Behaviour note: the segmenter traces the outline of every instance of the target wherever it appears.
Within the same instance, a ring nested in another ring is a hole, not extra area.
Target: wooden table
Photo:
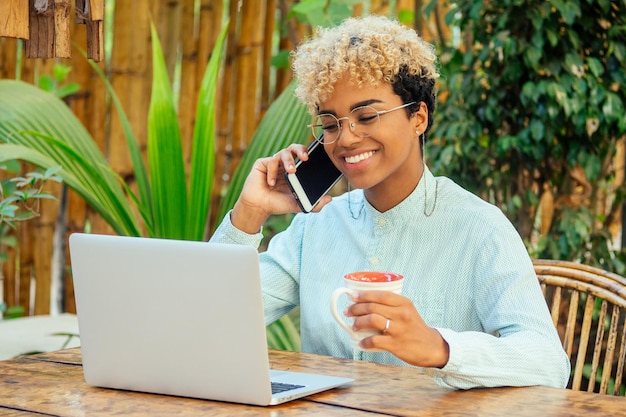
[[[97,388],[86,385],[83,378],[80,349],[75,348],[0,362],[0,416],[20,417],[31,416],[145,416],[250,416],[263,415],[275,417],[304,415],[311,416],[482,416],[557,416],[574,415],[597,416],[626,416],[626,399],[617,397],[543,387],[478,389],[463,391],[453,391],[440,388],[420,370],[291,352],[270,351],[272,369],[319,372],[356,378],[350,385],[277,406],[263,407]]]

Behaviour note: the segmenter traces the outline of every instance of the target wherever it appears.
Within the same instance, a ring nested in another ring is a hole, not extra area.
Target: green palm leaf
[[[153,220],[153,203],[147,171],[143,159],[140,147],[133,132],[127,116],[124,111],[121,103],[112,85],[103,71],[93,60],[88,59],[88,62],[92,68],[100,77],[100,79],[105,85],[118,114],[126,140],[130,158],[132,162],[136,185],[139,192],[141,202],[139,204],[133,196],[133,198],[137,206],[143,214],[145,223],[150,230]],[[88,55],[82,49],[77,48],[86,59]]]
[[[0,142],[14,144],[10,149],[0,144],[0,155],[6,160],[9,153],[16,159],[22,159],[44,167],[60,166],[64,169],[59,174],[63,181],[76,190],[111,226],[118,234],[139,235],[140,231],[117,175],[109,168],[106,160],[87,131],[65,103],[53,95],[21,81],[0,80]]]
[[[47,169],[58,166],[57,162],[53,159],[34,149],[22,145],[10,144],[2,144],[0,147],[0,162],[4,162],[17,159],[26,161],[43,168]],[[112,215],[112,211],[102,205],[101,201],[91,189],[87,189],[83,181],[79,178],[71,171],[61,169],[57,174],[67,185],[78,193],[96,211],[103,214],[103,218],[111,225],[117,225],[116,219]],[[86,171],[91,171],[91,176],[96,177],[99,175],[96,169],[91,169],[89,165],[84,162]]]
[[[153,63],[153,75],[152,92],[148,117],[148,156],[152,195],[155,203],[154,210],[154,237],[184,239],[187,210],[187,190],[180,130],[172,91],[162,50],[154,25],[152,25]]]
[[[189,174],[190,178],[187,227],[187,237],[192,240],[202,240],[207,226],[207,219],[209,214],[214,172],[215,160],[215,99],[223,47],[227,33],[228,24],[225,24],[217,40],[202,82],[198,100],[193,138],[191,168]]]

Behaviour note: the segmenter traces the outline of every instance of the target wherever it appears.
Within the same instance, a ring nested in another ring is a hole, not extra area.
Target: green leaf
[[[13,218],[16,214],[17,209],[18,211],[18,206],[10,204],[4,205],[6,204],[2,204],[0,207],[0,217],[6,217]]]
[[[564,63],[566,70],[578,77],[582,76],[583,70],[583,61],[579,54],[575,53],[568,53],[565,57],[565,63]]]
[[[300,344],[300,337],[298,328],[295,324],[290,315],[285,315],[267,327],[266,331],[267,335],[268,345],[269,348],[293,351],[299,351],[301,347]]]
[[[529,64],[533,69],[537,69],[539,66],[539,62],[542,56],[542,50],[534,47],[528,47],[524,55],[525,58]]]
[[[624,118],[624,106],[620,96],[612,92],[607,92],[605,100],[602,107],[602,111],[608,121],[615,121]]]
[[[140,197],[140,210],[145,213],[144,218],[149,228],[152,228],[153,218],[153,206],[151,190],[147,172],[139,145],[135,137],[125,112],[118,97],[106,75],[98,65],[92,60],[87,60],[92,68],[99,76],[105,85],[119,116],[122,127],[124,132],[129,153],[133,168],[133,172]],[[77,48],[84,57],[86,58],[86,52],[79,48]]]
[[[20,306],[12,306],[7,308],[3,315],[4,319],[11,319],[18,318],[24,316],[25,312],[25,311],[24,307]]]
[[[550,29],[546,29],[545,34],[551,47],[555,47],[558,43],[560,41],[560,37],[556,31]]]
[[[270,64],[274,67],[280,69],[285,69],[285,70],[289,69],[290,50],[281,50],[275,55],[271,57]]]
[[[5,170],[10,173],[12,173],[16,174],[20,172],[21,168],[19,161],[15,160],[8,160],[0,164],[0,169]]]
[[[151,23],[151,28],[153,51],[153,75],[152,92],[148,116],[148,156],[152,195],[154,200],[154,237],[163,237],[175,239],[185,239],[185,225],[187,213],[187,191],[180,130],[166,65],[161,46],[155,26]]]
[[[544,125],[542,121],[538,119],[532,119],[530,126],[530,129],[531,135],[535,141],[539,142],[544,139]]]
[[[0,235],[0,244],[6,246],[12,247],[16,247],[17,243],[17,239],[15,236],[5,235]]]
[[[225,24],[217,40],[202,82],[198,99],[193,137],[189,198],[187,203],[188,211],[185,238],[192,240],[203,240],[206,229],[212,191],[214,167],[215,163],[215,98],[224,44],[228,30],[228,24]]]
[[[63,98],[72,94],[77,93],[80,89],[80,85],[77,83],[69,83],[59,88],[57,95],[59,98]]]
[[[602,63],[599,59],[592,57],[587,57],[587,63],[589,70],[595,78],[596,77],[600,77],[604,72],[604,67]]]
[[[581,15],[580,5],[575,1],[551,0],[553,5],[559,12],[563,18],[567,25],[572,25],[577,17],[580,17]]]
[[[415,13],[413,10],[407,9],[401,9],[398,13],[398,19],[401,23],[406,24],[411,24],[414,22],[415,18]]]
[[[58,173],[63,181],[85,199],[98,213],[102,215],[118,234],[140,235],[140,231],[128,202],[115,174],[108,167],[106,160],[89,134],[64,102],[52,95],[22,81],[0,80],[0,142],[11,143],[0,146],[0,163],[13,159],[25,160],[45,169],[60,166],[64,169]]]
[[[112,173],[97,169],[96,166],[82,158],[75,155],[63,155],[61,149],[58,150],[59,155],[54,155],[57,151],[51,153],[58,159],[53,159],[45,154],[50,151],[45,148],[40,152],[27,146],[11,144],[0,144],[0,162],[4,159],[20,159],[44,168],[57,167],[60,160],[73,160],[67,164],[68,169],[60,171],[59,175],[67,185],[79,194],[95,211],[99,213],[118,234],[139,236],[139,227],[133,222],[132,215],[121,190],[117,191],[113,185],[106,180],[110,176],[114,178]]]
[[[47,168],[43,175],[43,178],[47,180],[49,179],[56,180],[61,179],[58,177],[56,177],[56,174],[61,171],[62,167],[61,166],[57,166],[53,167]]]
[[[290,13],[296,16],[301,23],[308,23],[313,26],[328,27],[336,25],[346,18],[352,16],[352,6],[359,1],[351,0],[335,0],[331,2],[324,0],[306,0],[294,4],[291,8]]]
[[[38,84],[41,89],[47,92],[52,93],[54,92],[56,87],[55,82],[53,78],[47,75],[43,75],[39,77],[39,82]]]
[[[62,83],[67,77],[71,71],[72,69],[71,67],[66,65],[56,63],[53,67],[53,74],[54,78],[58,83]]]

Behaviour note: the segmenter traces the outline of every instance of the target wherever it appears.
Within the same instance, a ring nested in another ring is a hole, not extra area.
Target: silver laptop
[[[245,246],[174,240],[87,234],[71,234],[69,242],[85,381],[95,386],[258,405],[274,405],[352,382],[350,378],[270,370],[259,273],[258,252],[253,248]],[[292,388],[272,395],[272,385]]]

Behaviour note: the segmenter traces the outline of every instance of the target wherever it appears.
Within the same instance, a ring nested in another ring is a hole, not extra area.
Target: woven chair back
[[[626,278],[603,270],[574,262],[553,260],[533,260],[534,267],[550,310],[553,321],[572,364],[572,373],[568,387],[574,390],[583,390],[604,394],[621,395],[626,351]]]

